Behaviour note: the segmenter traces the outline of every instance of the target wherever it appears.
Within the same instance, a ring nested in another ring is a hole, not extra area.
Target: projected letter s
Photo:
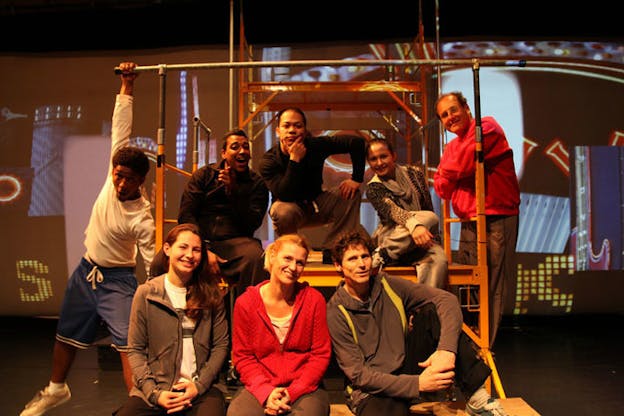
[[[27,283],[32,284],[32,288],[27,288],[31,290],[20,287],[20,300],[23,302],[41,302],[53,297],[52,285],[51,280],[45,277],[49,274],[48,266],[37,260],[18,260],[16,264],[18,279]]]

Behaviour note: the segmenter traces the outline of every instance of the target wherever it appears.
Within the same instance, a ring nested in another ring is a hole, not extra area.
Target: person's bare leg
[[[133,386],[134,385],[132,376],[132,372],[128,358],[128,354],[125,352],[119,352],[122,366],[124,381],[126,386],[129,393]]]
[[[75,358],[77,348],[71,345],[56,340],[53,351],[53,357],[51,381],[55,383],[61,383],[66,382],[67,376]]]
[[[20,416],[30,416],[43,415],[49,410],[66,402],[71,398],[71,393],[66,383],[67,376],[72,365],[78,348],[55,339],[52,356],[52,366],[50,383],[37,393],[35,395],[32,400],[28,402],[20,413]]]

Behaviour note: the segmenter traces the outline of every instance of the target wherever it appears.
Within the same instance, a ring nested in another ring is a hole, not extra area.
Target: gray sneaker
[[[49,410],[68,401],[71,397],[71,391],[66,383],[63,388],[63,389],[53,394],[49,393],[49,386],[47,386],[42,390],[37,393],[29,403],[27,403],[24,409],[20,414],[20,416],[38,416],[42,415]]]
[[[475,416],[507,416],[507,414],[502,407],[499,401],[491,397],[486,404],[480,408],[476,408],[467,403],[465,410],[468,415]]]
[[[377,247],[373,252],[371,257],[372,259],[371,269],[379,269],[383,267],[385,263],[384,257],[383,256],[381,252],[381,248]]]

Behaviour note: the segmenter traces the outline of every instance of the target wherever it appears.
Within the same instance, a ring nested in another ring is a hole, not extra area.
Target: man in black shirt
[[[249,167],[250,153],[250,144],[246,133],[241,130],[232,130],[223,136],[222,161],[217,164],[205,166],[195,171],[186,186],[181,199],[177,223],[193,223],[199,225],[202,236],[206,241],[208,249],[208,269],[211,274],[224,277],[230,284],[235,283],[237,293],[242,293],[247,286],[255,284],[268,278],[268,273],[264,270],[262,257],[263,249],[260,241],[253,235],[262,224],[268,205],[268,190],[260,175]]]
[[[272,194],[272,202],[269,212],[277,236],[290,233],[297,233],[299,229],[332,223],[323,244],[323,263],[331,264],[330,246],[332,242],[340,232],[358,229],[363,232],[360,222],[361,187],[365,169],[365,139],[359,136],[344,135],[312,137],[307,130],[305,113],[299,108],[285,108],[278,113],[276,132],[280,142],[266,151],[261,160],[259,170]],[[326,158],[335,154],[350,154],[353,169],[351,178],[343,181],[337,189],[323,190],[323,168]]]

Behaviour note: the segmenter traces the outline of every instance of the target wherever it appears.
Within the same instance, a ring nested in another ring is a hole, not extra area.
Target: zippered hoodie
[[[161,390],[171,390],[181,366],[183,341],[182,318],[176,311],[165,291],[164,282],[165,274],[147,281],[139,286],[133,300],[128,339],[129,343],[128,359],[135,379],[135,385],[130,392],[130,396],[136,396],[155,406],[159,395],[151,393]],[[195,350],[197,371],[192,378],[200,395],[204,394],[217,379],[223,364],[229,352],[229,337],[224,305],[221,301],[215,311],[205,310],[197,321],[193,334],[193,343]]]
[[[296,282],[297,286],[293,312],[288,332],[282,344],[280,344],[259,292],[261,286],[268,283],[267,280],[255,286],[251,286],[236,299],[233,321],[232,351],[234,364],[246,389],[263,405],[273,389],[279,386],[287,388],[291,403],[303,395],[317,390],[328,367],[331,355],[331,343],[327,326],[325,298],[319,291],[309,286],[307,282]]]

